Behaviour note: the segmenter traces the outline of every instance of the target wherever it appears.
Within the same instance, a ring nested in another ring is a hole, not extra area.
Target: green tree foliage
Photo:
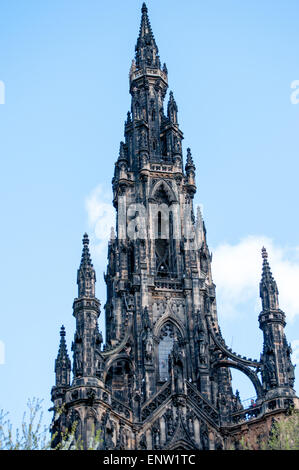
[[[263,449],[276,450],[299,450],[299,412],[293,412],[289,415],[282,419],[278,420],[273,424],[269,438],[265,445],[264,444]]]
[[[49,427],[42,424],[43,413],[42,408],[42,400],[35,398],[27,401],[27,412],[24,413],[21,428],[14,429],[8,417],[8,413],[4,413],[4,411],[0,409],[0,450],[79,450],[83,450],[83,443],[81,439],[76,438],[76,432],[77,422],[73,423],[72,428],[62,434],[59,444],[53,449],[51,448],[51,444],[57,435],[49,437]],[[96,450],[100,448],[102,440],[100,437],[101,430],[92,433],[87,448],[90,450]],[[55,412],[61,414],[65,411],[63,407]]]
[[[282,418],[274,420],[268,437],[259,443],[259,450],[299,450],[299,412],[295,410],[290,410],[287,415]],[[252,450],[253,448],[243,437],[240,442],[240,446],[242,450]]]

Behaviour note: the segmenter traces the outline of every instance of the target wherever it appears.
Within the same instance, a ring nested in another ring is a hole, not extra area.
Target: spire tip
[[[263,259],[267,259],[268,258],[268,254],[266,249],[264,246],[261,251],[262,251],[262,257]]]
[[[82,239],[83,245],[89,245],[89,238],[87,233],[85,232],[83,236],[83,241]]]

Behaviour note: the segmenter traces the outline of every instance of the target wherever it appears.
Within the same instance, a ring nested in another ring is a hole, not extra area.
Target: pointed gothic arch
[[[221,360],[216,363],[215,363],[213,367],[216,368],[222,367],[233,368],[238,370],[244,373],[251,381],[255,389],[258,398],[262,398],[263,394],[263,389],[260,381],[257,375],[258,374],[248,367],[240,363],[230,360]]]
[[[161,382],[169,380],[169,356],[172,351],[174,344],[175,340],[178,339],[182,345],[184,339],[183,330],[176,320],[170,316],[166,316],[161,323],[160,321],[158,326],[155,330],[156,346],[156,351],[158,379]]]
[[[173,189],[166,180],[162,179],[159,179],[154,185],[151,190],[150,199],[151,197],[152,202],[157,203],[167,203],[165,204],[170,205],[173,203],[178,202],[175,193]]]
[[[111,358],[105,369],[103,376],[105,385],[108,389],[112,391],[114,397],[126,403],[128,406],[132,407],[132,391],[134,387],[134,383],[135,377],[134,368],[130,359],[126,354],[120,354],[115,358]]]

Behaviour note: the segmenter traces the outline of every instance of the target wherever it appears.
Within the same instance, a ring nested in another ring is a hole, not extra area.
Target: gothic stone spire
[[[143,3],[142,8],[142,15],[139,35],[135,49],[136,53],[136,65],[138,70],[144,67],[160,67],[160,62],[158,54],[158,48],[156,44],[155,39],[151,27],[148,15],[148,11],[145,3]]]
[[[259,323],[262,330],[264,339],[263,354],[261,355],[263,384],[269,396],[273,396],[271,390],[275,389],[276,393],[293,395],[292,389],[294,382],[294,367],[290,359],[291,350],[287,342],[284,330],[286,324],[284,312],[279,308],[278,295],[278,288],[271,272],[266,249],[263,246],[262,253],[263,262],[262,277],[260,284],[260,294],[262,302],[262,311],[259,317]]]
[[[89,238],[86,232],[83,237],[83,248],[80,266],[78,270],[77,276],[78,292],[78,297],[95,297],[95,288],[96,276],[95,271],[92,264],[89,249]]]
[[[65,329],[63,324],[60,331],[60,342],[58,354],[55,363],[56,382],[56,386],[67,386],[70,384],[70,380],[71,362],[68,355],[67,348],[65,340]]]
[[[262,251],[263,264],[262,271],[262,278],[260,284],[260,295],[262,302],[263,310],[272,309],[279,309],[278,294],[278,290],[276,282],[273,277],[271,272],[270,267],[268,260],[268,254],[265,248],[263,246]]]

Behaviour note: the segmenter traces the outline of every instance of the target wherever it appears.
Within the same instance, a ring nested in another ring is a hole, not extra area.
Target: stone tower
[[[113,178],[113,203],[117,213],[116,232],[112,231],[108,249],[108,264],[105,280],[107,285],[106,318],[106,346],[97,325],[101,305],[95,296],[96,275],[90,257],[88,236],[84,234],[82,258],[77,277],[78,295],[73,306],[76,328],[73,344],[73,376],[70,380],[71,365],[66,348],[64,327],[62,328],[59,352],[55,363],[56,383],[51,392],[55,410],[64,404],[64,413],[54,415],[51,432],[57,433],[53,446],[59,441],[60,433],[77,423],[77,435],[82,437],[85,447],[93,430],[101,429],[102,449],[223,449],[237,444],[242,435],[260,437],[268,431],[273,417],[282,413],[291,405],[298,406],[294,390],[294,370],[290,358],[291,351],[284,333],[285,315],[279,308],[277,287],[270,270],[265,249],[263,249],[263,272],[260,287],[263,308],[258,320],[264,335],[264,348],[259,361],[242,357],[227,347],[218,324],[214,284],[211,271],[211,256],[207,242],[205,225],[199,209],[194,215],[193,198],[196,191],[194,160],[188,147],[184,166],[182,147],[183,134],[178,125],[178,105],[170,91],[165,115],[164,102],[168,86],[168,74],[166,65],[161,66],[158,49],[151,27],[146,7],[143,3],[140,31],[130,72],[131,109],[127,116],[124,133],[125,139],[121,144]],[[255,387],[257,398],[252,408],[244,409],[237,394],[232,391],[230,368],[235,368],[247,375]]]

